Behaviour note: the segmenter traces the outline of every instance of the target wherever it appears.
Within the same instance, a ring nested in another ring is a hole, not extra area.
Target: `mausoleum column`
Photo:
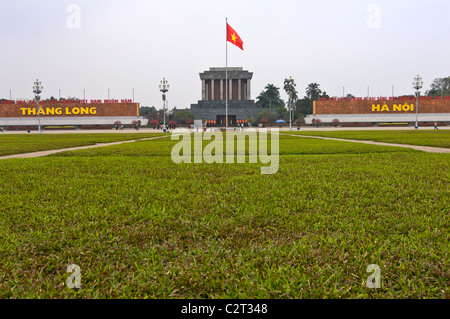
[[[223,79],[220,79],[220,100],[224,100],[224,94],[223,96],[224,90],[224,85],[223,81],[224,83]]]
[[[238,79],[238,100],[241,100],[242,99],[241,92],[241,79]]]
[[[232,100],[233,97],[232,92],[232,79],[229,79],[229,100]]]
[[[247,79],[247,100],[251,100],[251,79]]]
[[[202,81],[202,100],[206,100],[206,82],[203,78]]]
[[[215,99],[214,92],[215,91],[214,86],[214,79],[212,79],[211,82],[211,100],[214,100]]]

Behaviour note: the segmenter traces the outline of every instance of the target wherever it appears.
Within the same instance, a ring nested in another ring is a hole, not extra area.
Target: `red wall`
[[[372,101],[363,100],[341,101],[314,101],[314,115],[327,114],[387,114],[416,113],[416,99],[413,100],[394,100]],[[442,100],[419,100],[419,113],[450,113],[450,100]],[[395,109],[394,104],[398,108],[401,104],[401,112]],[[383,110],[383,106],[387,106],[387,108]],[[410,107],[406,109],[406,105]],[[378,111],[378,105],[380,106]]]
[[[61,104],[57,103],[53,104],[47,103],[41,103],[40,107],[42,110],[41,117],[95,117],[134,116],[139,116],[139,103],[113,103],[109,104],[97,103],[88,103],[84,104],[75,103]],[[13,117],[17,118],[24,117],[36,117],[38,108],[36,104],[0,104],[0,117],[6,117],[4,118]],[[86,109],[90,110],[89,114],[81,114],[81,112],[77,114],[77,109]],[[47,114],[47,109],[54,109],[55,114]],[[35,114],[28,112],[28,109],[35,109]],[[58,110],[62,114],[56,114]],[[95,115],[94,112],[94,107],[95,109]]]

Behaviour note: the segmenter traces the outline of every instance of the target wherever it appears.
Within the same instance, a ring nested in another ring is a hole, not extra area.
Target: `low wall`
[[[315,101],[313,113],[315,115],[324,115],[331,114],[335,115],[344,114],[348,115],[363,114],[370,114],[374,115],[383,114],[416,114],[416,99],[399,99],[373,100],[351,100],[351,101],[339,99],[340,100],[319,101]],[[418,113],[425,113],[429,114],[438,113],[450,113],[450,99],[421,99],[419,103]]]
[[[11,126],[36,126],[40,124],[42,126],[84,126],[107,125],[112,126],[116,122],[120,122],[124,125],[134,125],[133,123],[137,121],[141,121],[141,125],[148,125],[148,119],[141,117],[132,116],[132,117],[121,116],[111,117],[94,117],[41,117],[40,120],[36,117],[18,118],[14,118],[10,117],[0,118],[0,126],[6,127]]]
[[[65,117],[132,117],[139,116],[139,103],[49,103],[41,102],[39,112],[41,117],[48,117],[52,118]],[[0,118],[38,118],[38,106],[34,103],[27,103],[25,104],[0,104]]]

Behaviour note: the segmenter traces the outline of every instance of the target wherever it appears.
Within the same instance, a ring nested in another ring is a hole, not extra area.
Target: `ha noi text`
[[[402,104],[393,104],[392,109],[385,103],[383,104],[373,104],[372,107],[372,112],[413,112],[414,110],[414,104],[410,104],[406,103]]]

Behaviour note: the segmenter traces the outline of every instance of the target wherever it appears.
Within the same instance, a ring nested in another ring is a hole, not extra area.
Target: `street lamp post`
[[[415,128],[417,131],[418,127],[418,117],[419,99],[419,94],[420,94],[419,90],[423,87],[423,83],[422,79],[418,74],[417,77],[416,76],[413,83],[413,87],[416,91],[416,121]]]
[[[43,88],[40,81],[37,78],[33,86],[33,92],[35,95],[35,102],[37,103],[38,107],[38,126],[39,134],[41,134],[41,129],[40,112],[40,107],[39,102],[40,98],[39,94],[42,92]]]
[[[163,129],[167,128],[166,127],[165,111],[166,105],[166,93],[167,93],[169,89],[169,85],[167,80],[164,77],[163,80],[160,81],[160,83],[159,87],[161,92],[162,92],[163,106],[164,120],[164,124]]]

